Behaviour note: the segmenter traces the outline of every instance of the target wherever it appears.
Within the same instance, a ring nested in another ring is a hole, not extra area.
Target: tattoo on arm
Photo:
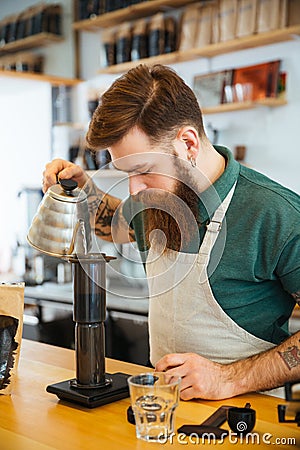
[[[280,356],[290,371],[291,370],[299,365],[300,367],[300,348],[295,345],[291,347],[290,347],[285,351],[282,352],[278,351],[279,356]]]
[[[95,231],[98,236],[102,236],[102,237],[111,235],[111,224],[114,213],[114,209],[110,207],[108,199],[106,198],[105,200],[103,199],[100,206],[99,207],[95,217]]]
[[[88,207],[90,214],[95,214],[97,211],[104,195],[105,195],[105,193],[99,189],[91,179],[90,178],[84,187],[84,190],[88,198]]]
[[[297,292],[292,294],[291,294],[294,299],[299,306],[300,306],[300,291]]]
[[[88,197],[88,206],[91,219],[91,225],[98,237],[112,239],[112,232],[111,227],[114,226],[122,228],[127,231],[129,241],[135,241],[135,234],[133,229],[129,226],[122,213],[122,209],[121,200],[117,198],[107,194],[98,188],[91,179],[85,185],[84,189]]]

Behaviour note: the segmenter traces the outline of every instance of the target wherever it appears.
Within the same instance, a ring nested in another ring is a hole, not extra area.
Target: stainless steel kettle
[[[29,244],[38,250],[49,255],[59,257],[68,256],[74,254],[87,254],[91,246],[91,232],[88,208],[87,197],[84,191],[78,188],[77,182],[73,180],[60,180],[59,183],[50,187],[44,196],[32,221],[27,237]]]

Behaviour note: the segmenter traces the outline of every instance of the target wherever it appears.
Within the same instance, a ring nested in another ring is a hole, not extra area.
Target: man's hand
[[[171,375],[182,376],[181,393],[181,399],[186,400],[194,398],[200,398],[210,400],[223,399],[255,391],[265,391],[282,386],[288,382],[300,380],[300,330],[281,344],[267,351],[259,353],[247,358],[236,361],[230,364],[220,364],[209,360],[199,355],[192,353],[169,354],[160,359],[154,368],[158,371],[164,371]]]
[[[233,384],[230,379],[230,365],[224,365],[213,362],[195,353],[180,353],[178,354],[168,354],[158,361],[155,367],[156,371],[166,371],[168,374],[180,376],[182,379],[180,391],[180,398],[183,400],[189,400],[193,398],[199,398],[211,400],[223,399],[231,397],[235,395]]]
[[[57,183],[57,176],[62,179],[71,179],[77,181],[79,187],[83,187],[87,181],[88,177],[80,166],[65,160],[61,159],[54,159],[46,165],[45,169],[43,173],[43,192],[45,193],[49,187]]]

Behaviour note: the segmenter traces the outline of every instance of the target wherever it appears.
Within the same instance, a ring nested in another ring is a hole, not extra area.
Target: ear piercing
[[[190,161],[192,167],[195,168],[197,166],[195,158],[191,156],[188,156],[188,158]],[[184,141],[189,151],[192,146],[192,145],[188,140],[184,140]]]
[[[195,168],[197,166],[195,158],[191,157],[190,158],[190,162],[192,167]]]

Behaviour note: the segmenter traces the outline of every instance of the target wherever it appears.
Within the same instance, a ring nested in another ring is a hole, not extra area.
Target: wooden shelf
[[[225,112],[237,111],[249,109],[253,109],[255,106],[254,102],[248,101],[246,102],[237,102],[221,104],[213,107],[202,108],[202,113],[206,115],[209,114],[213,114]]]
[[[39,47],[43,47],[55,43],[61,42],[65,39],[63,37],[52,33],[43,32],[43,33],[36,34],[31,36],[8,43],[1,47],[0,48],[0,53],[13,52],[25,49],[29,49]]]
[[[78,21],[73,23],[73,28],[76,30],[97,32],[100,28],[105,28],[115,26],[127,21],[132,21],[136,19],[149,16],[159,12],[167,11],[171,9],[175,9],[195,2],[195,0],[153,0],[149,1],[145,1],[141,3],[97,16],[89,19]]]
[[[182,52],[178,51],[171,53],[125,63],[103,68],[99,70],[99,73],[105,73],[116,74],[124,72],[142,63],[149,64],[161,63],[162,64],[173,64],[181,62],[193,60],[199,57],[205,57],[209,58],[218,55],[246,49],[258,47],[291,40],[300,35],[300,24],[298,25],[277,30],[239,38],[233,40],[210,45],[200,48],[195,48]]]
[[[180,56],[180,52],[174,52],[165,54],[137,60],[138,61],[132,61],[103,68],[98,71],[98,73],[117,74],[121,73],[126,72],[130,69],[140,64],[148,64],[150,65],[159,63],[164,65],[169,64],[173,64],[181,61]],[[190,58],[193,59],[195,58]]]
[[[255,101],[233,102],[233,103],[221,104],[214,107],[204,108],[202,109],[202,113],[206,115],[211,114],[226,113],[224,112],[238,111],[250,109],[253,109],[259,106],[276,107],[282,106],[287,104],[286,98],[266,98]]]
[[[86,130],[88,126],[88,124],[77,122],[54,122],[53,124],[53,128],[56,127],[67,127],[78,130]]]
[[[255,103],[256,105],[272,107],[282,106],[287,104],[287,102],[286,98],[282,98],[284,97],[280,98],[266,98],[258,100]]]
[[[24,79],[32,80],[37,81],[47,82],[55,86],[63,85],[68,86],[73,86],[78,84],[83,81],[81,80],[55,76],[44,74],[33,73],[25,72],[20,72],[5,70],[0,70],[0,77],[6,77]]]
[[[235,51],[244,50],[249,48],[253,48],[291,40],[295,40],[295,35],[300,35],[300,24],[295,26],[294,26],[257,34],[238,38],[233,40],[210,45],[197,49],[192,49],[185,52],[188,58],[198,56],[212,57],[221,54],[229,53]],[[181,60],[184,61],[184,55],[181,55]]]

